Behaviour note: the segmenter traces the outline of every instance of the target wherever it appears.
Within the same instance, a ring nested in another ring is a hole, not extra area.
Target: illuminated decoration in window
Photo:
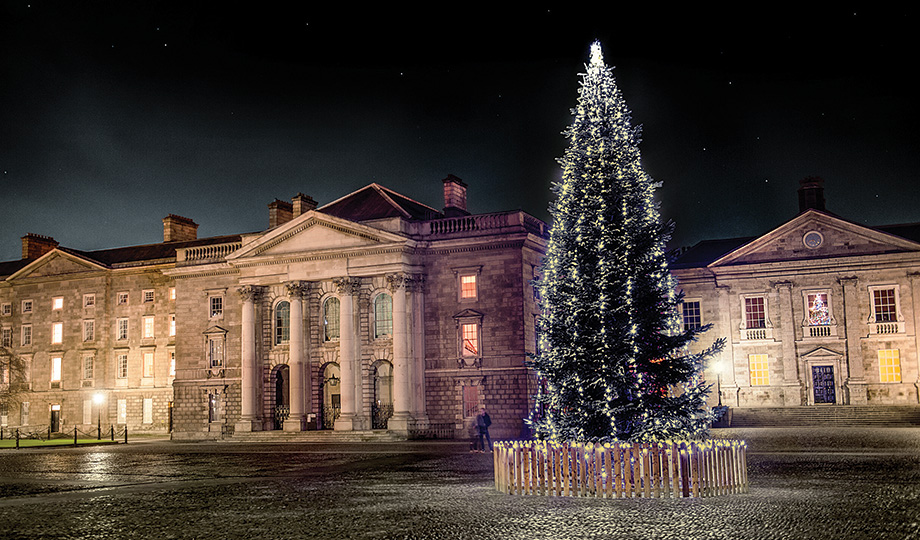
[[[290,338],[290,303],[286,301],[280,301],[275,307],[274,325],[275,327],[275,343],[276,345],[288,342]]]
[[[697,337],[697,332],[682,332],[681,313],[665,250],[667,231],[662,225],[655,194],[657,183],[644,171],[639,150],[640,128],[632,126],[631,115],[611,71],[604,63],[600,43],[594,43],[571,123],[565,133],[570,143],[561,161],[561,180],[552,186],[556,197],[550,210],[553,219],[538,287],[541,312],[539,323],[539,354],[527,363],[536,373],[539,390],[529,422],[538,439],[561,441],[611,440],[646,442],[702,436],[712,418],[706,403],[708,389],[700,372],[705,359],[721,350],[724,339],[698,353],[690,353],[687,345]]]
[[[808,324],[813,326],[824,325],[831,325],[831,320],[827,300],[827,293],[807,294],[808,312]]]
[[[750,384],[753,386],[767,386],[770,384],[770,380],[768,367],[768,355],[764,354],[753,354],[749,356]]]
[[[766,328],[765,297],[749,297],[744,299],[745,305],[745,320],[746,328],[750,329],[761,328]]]
[[[477,297],[477,275],[464,275],[460,277],[460,296],[464,299],[471,299]]]
[[[52,324],[52,344],[61,344],[63,340],[63,322],[56,322]]]
[[[684,301],[682,304],[682,309],[683,327],[685,331],[690,330],[699,330],[702,326],[701,319],[700,302],[696,301]]]
[[[478,324],[474,323],[466,323],[461,325],[462,345],[462,356],[480,356],[479,347]]]
[[[392,311],[392,298],[389,294],[381,293],[374,299],[375,329],[375,338],[379,338],[392,335],[393,316]]]
[[[886,349],[878,351],[879,366],[880,372],[880,382],[885,383],[901,383],[901,371],[899,353],[899,349]]]
[[[875,317],[875,322],[893,322],[897,321],[897,315],[896,296],[894,288],[886,288],[884,289],[877,289],[873,291],[873,301]]]
[[[332,297],[324,301],[323,310],[324,341],[334,341],[340,339],[340,302],[338,298]]]

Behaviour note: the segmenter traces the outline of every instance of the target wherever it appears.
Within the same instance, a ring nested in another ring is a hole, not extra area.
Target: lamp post
[[[105,397],[103,393],[96,393],[93,398],[94,403],[97,409],[97,440],[101,440],[101,408],[105,400]]]
[[[721,374],[723,370],[723,364],[721,360],[716,362],[713,366],[717,376],[717,386],[718,402],[718,406],[720,407],[722,406],[721,395]]]

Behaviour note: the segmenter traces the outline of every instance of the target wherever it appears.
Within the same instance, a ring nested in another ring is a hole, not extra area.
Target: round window
[[[808,248],[813,249],[817,248],[822,245],[823,241],[823,237],[820,232],[815,231],[811,231],[804,234],[803,241],[804,245]]]

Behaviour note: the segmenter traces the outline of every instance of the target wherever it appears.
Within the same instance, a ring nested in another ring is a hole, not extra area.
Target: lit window
[[[127,305],[128,303],[128,292],[118,292],[116,295],[116,304],[119,305]]]
[[[831,321],[827,293],[811,293],[806,295],[808,324],[812,326],[830,325]]]
[[[700,330],[701,326],[701,320],[700,301],[684,301],[682,304],[682,315],[684,331],[693,330],[693,331]]]
[[[460,297],[464,299],[472,299],[477,297],[477,275],[462,275],[460,278]]]
[[[878,354],[880,373],[880,382],[885,383],[897,383],[901,382],[901,375],[899,353],[898,349],[878,350]]]
[[[875,322],[893,322],[897,321],[897,309],[895,288],[886,288],[884,289],[877,289],[873,290],[873,305]]]
[[[174,377],[176,373],[176,360],[175,351],[170,351],[170,359],[169,376]]]
[[[83,361],[83,380],[89,380],[93,379],[94,357],[93,355],[84,355],[82,359]]]
[[[52,298],[52,310],[59,310],[63,309],[63,297],[56,297]]]
[[[339,299],[334,297],[326,300],[324,304],[323,312],[324,336],[324,341],[334,341],[340,339],[340,303]]]
[[[152,316],[144,316],[143,319],[143,338],[154,338],[155,334],[154,330],[155,328],[155,318]]]
[[[116,355],[116,377],[119,379],[123,379],[127,378],[128,374],[128,357],[126,353],[120,353]]]
[[[170,287],[168,290],[168,300],[173,301],[177,300],[176,299],[176,291],[175,287]]]
[[[462,343],[462,356],[480,356],[478,329],[478,323],[466,323],[461,325]]]
[[[144,303],[150,303],[154,302],[155,297],[154,290],[146,290],[142,291],[142,298]]]
[[[28,346],[32,344],[32,329],[31,325],[23,325],[21,328],[21,346]]]
[[[21,312],[25,314],[26,313],[32,313],[33,308],[33,304],[32,300],[23,300],[21,306]]]
[[[51,358],[51,382],[61,382],[62,358],[57,356]]]
[[[4,304],[0,304],[0,316],[10,316],[12,312],[11,303],[2,303]]]
[[[290,338],[290,304],[286,301],[281,301],[276,305],[275,310],[274,324],[275,326],[275,344],[287,343]]]
[[[144,361],[143,366],[143,378],[152,378],[154,375],[154,353],[149,351],[145,351],[143,358]]]
[[[95,307],[95,294],[83,294],[83,307],[86,308]]]
[[[382,293],[377,296],[374,301],[375,329],[375,338],[379,338],[388,336],[392,334],[393,317],[392,310],[392,297],[386,293]]]
[[[209,317],[214,318],[221,317],[223,312],[223,298],[220,296],[210,296],[209,299]]]
[[[768,365],[768,355],[764,354],[753,354],[749,356],[749,361],[751,384],[753,386],[765,386],[770,385]]]
[[[94,341],[94,320],[83,320],[83,342],[89,342]]]
[[[174,314],[170,314],[169,317],[169,336],[175,336],[176,334],[176,315]]]
[[[745,320],[746,328],[750,329],[761,328],[766,328],[765,297],[748,297],[744,299],[745,307]]]
[[[116,340],[124,340],[128,339],[128,318],[118,318],[116,321]]]
[[[61,344],[63,340],[63,322],[56,322],[52,324],[52,338],[51,342],[54,344]]]
[[[119,424],[126,424],[127,420],[127,399],[118,399],[116,403],[116,414],[117,418],[116,422]]]

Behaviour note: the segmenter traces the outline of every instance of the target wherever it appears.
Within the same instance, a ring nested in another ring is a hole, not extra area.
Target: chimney
[[[22,242],[22,259],[36,259],[51,251],[60,244],[51,237],[39,235],[31,233],[28,233],[21,238]]]
[[[188,218],[172,214],[170,214],[163,219],[163,242],[189,241],[197,239],[197,232],[198,224]]]
[[[800,213],[810,209],[825,211],[824,184],[824,180],[818,177],[808,177],[800,181],[800,187],[798,191],[799,209]]]
[[[462,180],[449,173],[446,178],[442,180],[444,192],[444,215],[447,217],[456,217],[470,215],[467,209],[467,199],[466,194],[467,190],[467,186]]]
[[[313,198],[302,193],[298,193],[292,200],[292,205],[293,209],[292,218],[296,218],[305,213],[316,209],[318,205],[316,201]]]
[[[276,199],[271,203],[269,203],[269,228],[274,228],[290,221],[293,216],[293,204]]]

